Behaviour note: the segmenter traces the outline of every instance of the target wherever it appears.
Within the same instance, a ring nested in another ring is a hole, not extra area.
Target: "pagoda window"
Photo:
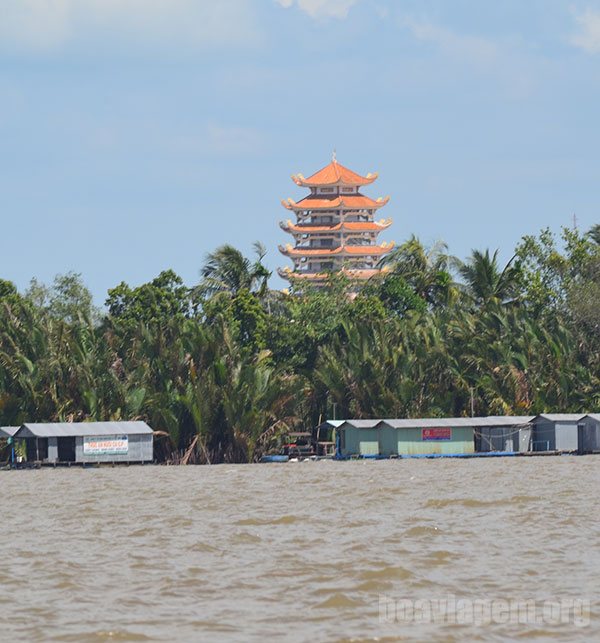
[[[320,188],[320,193],[325,194],[331,194],[335,193],[335,188],[331,187],[322,187],[324,188]]]
[[[355,188],[349,187],[351,188],[348,188],[344,187],[343,189],[342,187],[342,192],[345,193],[353,193],[355,192]]]

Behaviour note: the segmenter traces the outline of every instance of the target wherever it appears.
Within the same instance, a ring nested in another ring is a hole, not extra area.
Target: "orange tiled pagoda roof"
[[[283,246],[279,246],[279,249],[282,254],[292,257],[317,256],[323,256],[325,257],[339,255],[370,256],[375,256],[387,254],[394,246],[394,242],[378,245],[345,245],[334,248],[308,248],[294,247],[290,244]]]
[[[330,186],[336,185],[355,186],[367,185],[373,183],[377,177],[377,173],[370,173],[365,176],[360,175],[342,165],[335,160],[306,179],[301,173],[291,177],[297,185],[305,187]]]
[[[390,219],[385,220],[383,219],[377,222],[373,221],[357,222],[347,222],[330,225],[301,225],[293,224],[291,220],[285,222],[281,222],[281,226],[285,231],[293,233],[338,232],[343,230],[353,232],[379,232],[389,227],[393,221]]]
[[[376,200],[363,195],[347,196],[341,196],[328,198],[321,195],[317,196],[310,195],[306,197],[298,202],[289,199],[282,201],[282,205],[289,210],[333,210],[337,209],[352,210],[358,210],[377,209],[386,205],[389,201],[391,197],[379,198]]]

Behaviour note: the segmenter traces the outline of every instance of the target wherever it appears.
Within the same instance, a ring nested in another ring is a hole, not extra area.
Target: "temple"
[[[331,163],[308,178],[298,174],[291,177],[298,186],[310,189],[310,194],[296,203],[292,198],[281,202],[284,207],[295,214],[296,221],[289,220],[280,223],[281,228],[293,236],[294,243],[279,247],[281,252],[293,260],[294,268],[278,269],[280,276],[291,281],[304,280],[317,284],[323,284],[331,272],[342,272],[357,284],[381,273],[378,262],[394,247],[393,243],[377,243],[378,234],[392,225],[391,219],[374,220],[375,212],[388,203],[390,197],[374,199],[362,194],[360,189],[376,181],[377,174],[360,175],[338,163],[334,155]]]

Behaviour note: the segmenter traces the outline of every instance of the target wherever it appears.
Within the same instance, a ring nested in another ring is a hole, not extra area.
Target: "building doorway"
[[[58,462],[75,462],[76,460],[75,437],[57,437],[58,457]]]
[[[48,457],[48,438],[36,438],[28,438],[25,440],[26,446],[26,460],[29,462],[39,462],[46,461]]]

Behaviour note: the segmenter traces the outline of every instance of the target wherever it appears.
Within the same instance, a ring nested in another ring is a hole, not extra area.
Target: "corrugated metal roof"
[[[493,416],[449,418],[428,418],[368,420],[356,420],[330,421],[326,423],[338,427],[346,423],[356,428],[374,428],[382,422],[393,428],[425,428],[448,427],[484,427],[521,426],[529,424],[538,417],[542,417],[556,421],[579,421],[583,416],[575,414],[550,414],[539,416]],[[589,416],[600,419],[600,414]]]
[[[18,426],[4,426],[0,427],[0,437],[12,437],[20,427]]]
[[[25,429],[34,436],[43,438],[50,437],[96,436],[122,435],[153,434],[152,430],[145,422],[139,421],[125,421],[123,422],[92,422],[70,423],[25,423],[19,428],[18,433]]]
[[[464,418],[466,426],[470,426],[483,427],[483,426],[492,427],[508,426],[525,425],[531,422],[534,418],[534,416],[486,416],[482,417]]]
[[[345,420],[341,422],[339,426],[346,423],[355,428],[374,428],[378,423],[379,425],[380,420],[372,420],[360,419],[354,420]]]
[[[319,426],[323,427],[324,426],[330,426],[336,428],[342,425],[345,421],[346,420],[327,420],[323,422]]]
[[[578,421],[584,418],[586,414],[581,414],[565,413],[561,414],[559,413],[557,414],[542,414],[538,415],[535,419],[540,418],[555,422],[566,421]]]
[[[488,416],[488,420],[498,421],[498,425],[513,424],[527,424],[531,422],[535,419],[535,416]]]
[[[413,419],[387,419],[380,421],[383,423],[393,428],[423,428],[446,427],[452,427],[475,426],[472,422],[466,422],[471,418],[417,418]]]
[[[534,418],[531,416],[492,416],[488,417],[482,417],[440,418],[402,419],[382,420],[382,422],[393,428],[410,428],[465,427],[494,427],[524,425],[529,423]]]

